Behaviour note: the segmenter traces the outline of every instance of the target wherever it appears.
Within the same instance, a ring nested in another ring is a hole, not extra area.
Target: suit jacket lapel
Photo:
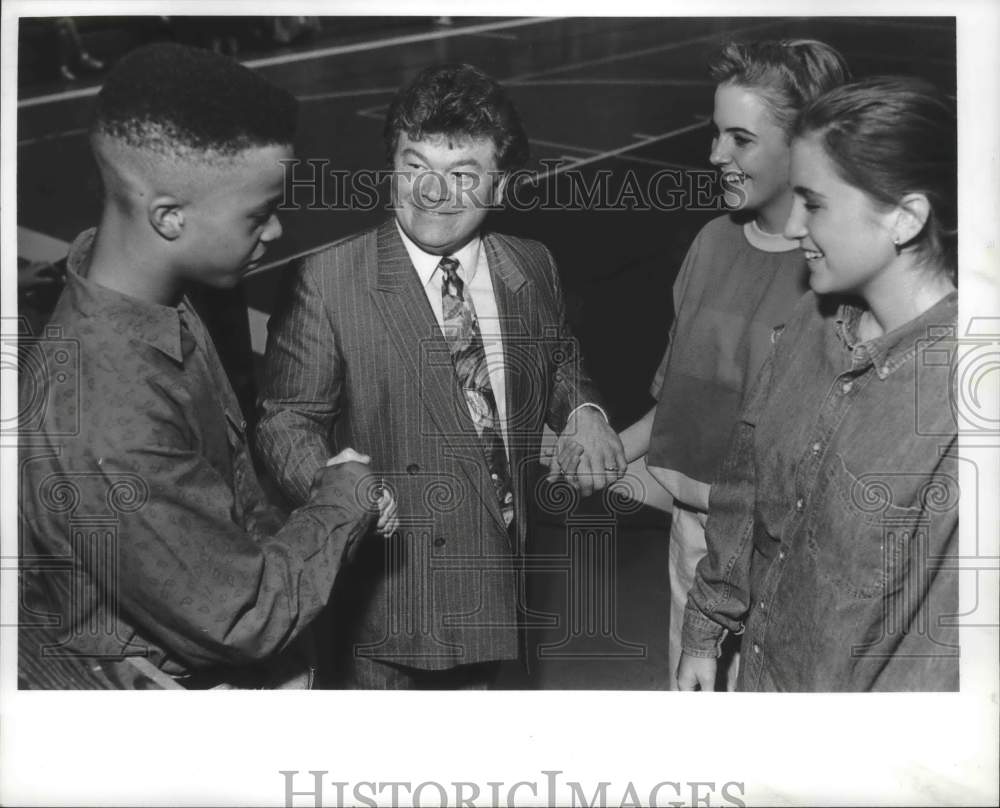
[[[390,219],[377,229],[377,266],[373,268],[372,298],[407,372],[416,380],[421,405],[436,425],[445,443],[455,446],[451,436],[461,436],[463,446],[478,446],[478,438],[464,399],[458,393],[450,352],[406,249],[399,236],[394,220]],[[480,479],[479,471],[486,466],[482,464],[473,469],[467,461],[459,463],[496,521],[503,527],[502,516],[489,480]]]
[[[417,382],[421,400],[430,416],[443,434],[457,434],[474,429],[470,417],[462,418],[462,411],[455,406],[453,368],[448,347],[404,246],[398,234],[394,221],[390,220],[377,229],[377,252],[378,258],[372,295],[376,307],[383,319],[386,328],[407,370]]]
[[[532,284],[528,282],[510,251],[495,235],[485,234],[483,238],[497,304],[504,349],[506,404],[510,460],[516,490],[522,490],[518,483],[526,457],[523,426],[520,422],[527,412],[534,412],[543,405],[537,395],[531,396],[536,387],[525,366],[535,367],[533,353],[538,335],[532,333],[532,318],[538,316],[532,305]]]
[[[517,406],[523,402],[524,373],[516,371],[519,366],[517,355],[519,348],[529,336],[526,319],[530,312],[524,304],[524,287],[526,280],[508,252],[491,233],[483,237],[499,318],[504,350],[504,365],[506,370],[505,401],[509,425],[518,412]]]

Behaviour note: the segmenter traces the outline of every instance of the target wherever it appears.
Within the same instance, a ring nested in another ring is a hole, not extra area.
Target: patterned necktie
[[[443,330],[449,345],[457,379],[464,393],[473,422],[479,435],[505,524],[510,527],[514,515],[513,494],[510,472],[500,426],[496,402],[490,381],[484,346],[472,300],[464,296],[464,283],[458,275],[459,262],[453,258],[443,257],[438,265],[442,272]]]

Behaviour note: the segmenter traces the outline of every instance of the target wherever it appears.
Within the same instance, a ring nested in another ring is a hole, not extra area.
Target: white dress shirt
[[[505,446],[509,446],[506,415],[506,386],[503,344],[498,310],[486,253],[478,236],[449,257],[459,262],[458,273],[464,284],[464,293],[470,297],[475,310],[484,347],[491,386],[496,400],[498,417],[500,422]],[[442,257],[424,252],[403,231],[397,222],[396,226],[423,287],[432,310],[443,334],[444,319],[442,292],[443,272],[437,267]]]
[[[486,253],[482,246],[482,239],[478,236],[449,257],[459,262],[458,273],[464,284],[464,293],[470,296],[475,310],[483,342],[491,385],[495,399],[505,447],[509,447],[505,398],[506,386],[503,344],[499,315]],[[442,290],[443,272],[437,267],[443,256],[427,253],[417,246],[404,232],[397,221],[396,226],[408,254],[421,282],[431,308],[443,333],[444,320]],[[574,408],[569,415],[584,407],[592,407],[598,410],[607,422],[608,418],[603,408],[593,402],[585,402]]]

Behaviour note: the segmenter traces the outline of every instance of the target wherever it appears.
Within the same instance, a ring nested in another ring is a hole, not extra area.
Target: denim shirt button
[[[812,445],[811,450],[814,455],[818,455],[820,452],[822,447],[821,443],[817,441]]]
[[[796,511],[801,512],[804,510],[804,501],[801,497],[795,502],[795,507]]]
[[[761,652],[761,648],[759,644],[758,643],[754,643],[752,647],[755,654],[759,654]]]
[[[841,388],[843,393],[846,394],[850,392],[853,387],[853,382],[847,381],[842,384]]]
[[[784,550],[780,550],[778,554],[779,561],[780,560],[784,560],[786,554]]]

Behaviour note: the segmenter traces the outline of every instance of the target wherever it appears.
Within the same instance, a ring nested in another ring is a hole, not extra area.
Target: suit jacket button
[[[407,466],[406,470],[410,475],[414,475],[420,470],[420,466],[416,463],[412,463]]]
[[[446,539],[440,537],[435,538],[433,543],[435,547],[443,547],[446,543]]]

